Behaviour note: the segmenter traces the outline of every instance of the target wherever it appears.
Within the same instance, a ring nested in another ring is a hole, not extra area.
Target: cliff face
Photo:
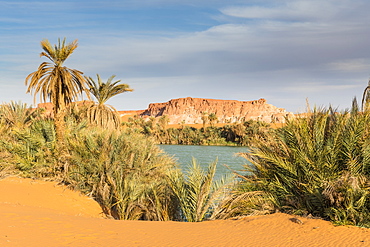
[[[140,115],[144,117],[159,117],[164,115],[168,116],[170,120],[169,124],[177,124],[183,122],[186,124],[202,123],[202,117],[205,112],[209,114],[212,113],[216,114],[219,123],[229,123],[240,122],[250,120],[258,120],[270,123],[272,122],[281,123],[285,122],[285,118],[294,115],[282,108],[278,108],[272,105],[267,103],[265,99],[261,99],[252,101],[222,100],[195,98],[189,98],[173,99],[165,103],[153,103]]]

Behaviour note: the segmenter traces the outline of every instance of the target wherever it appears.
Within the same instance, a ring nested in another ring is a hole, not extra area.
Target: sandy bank
[[[213,221],[197,223],[169,222],[116,221],[102,218],[98,204],[89,198],[67,189],[52,182],[48,182],[16,178],[7,178],[0,181],[0,246],[370,246],[370,230],[353,227],[336,227],[323,220],[298,218],[301,222],[296,223],[292,216],[280,213],[266,216],[248,217],[238,220]]]

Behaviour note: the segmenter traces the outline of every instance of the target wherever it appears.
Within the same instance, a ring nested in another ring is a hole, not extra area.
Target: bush
[[[249,152],[242,155],[254,165],[247,168],[250,173],[246,175],[235,192],[233,198],[224,204],[223,215],[234,216],[238,214],[251,213],[250,209],[268,209],[268,213],[277,210],[290,213],[309,214],[331,220],[338,224],[350,224],[362,226],[370,226],[369,175],[370,163],[369,112],[361,113],[356,110],[358,109],[355,104],[352,110],[338,113],[331,109],[314,110],[303,117],[289,120],[284,127],[268,134],[264,139],[254,138]]]
[[[193,222],[197,222],[212,218],[216,211],[217,206],[221,198],[228,194],[228,188],[231,184],[231,177],[225,177],[219,181],[214,181],[214,177],[216,170],[217,160],[209,164],[207,171],[203,170],[194,157],[185,174],[179,173],[175,176],[170,176],[170,183],[174,193],[177,197],[180,204],[181,216],[184,221]]]
[[[33,120],[30,126],[26,126],[23,128],[9,128],[7,133],[3,135],[0,144],[1,156],[6,157],[2,161],[3,165],[9,168],[11,166],[18,170],[24,176],[37,178],[48,177],[54,177],[61,173],[59,172],[56,165],[57,157],[54,124],[49,120]]]
[[[95,129],[92,132],[89,128],[68,138],[68,145],[70,152],[70,164],[66,171],[66,176],[65,181],[74,187],[90,195],[98,201],[102,207],[104,212],[116,219],[135,220],[133,219],[148,220],[175,220],[178,212],[177,201],[170,188],[166,178],[174,172],[176,168],[172,159],[167,156],[160,154],[161,152],[151,139],[146,138],[139,134],[128,134],[118,131],[107,131]]]

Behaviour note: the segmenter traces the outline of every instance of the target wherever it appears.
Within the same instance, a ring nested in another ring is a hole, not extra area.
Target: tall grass
[[[370,226],[369,175],[370,167],[369,112],[359,113],[355,103],[351,110],[339,113],[331,109],[315,109],[304,117],[288,120],[285,127],[262,138],[254,138],[249,152],[242,155],[254,165],[247,168],[249,173],[238,186],[232,198],[224,204],[223,217],[247,213],[251,213],[251,209],[267,209],[267,212],[279,211],[302,214],[309,214],[331,220],[338,224],[350,224],[362,226]]]

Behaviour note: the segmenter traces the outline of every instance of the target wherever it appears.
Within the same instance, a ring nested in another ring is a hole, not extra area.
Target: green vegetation
[[[176,220],[176,199],[172,193],[167,180],[176,169],[173,161],[168,157],[160,154],[160,150],[151,139],[146,138],[139,134],[129,134],[119,131],[107,131],[99,129],[86,129],[74,134],[69,140],[69,148],[71,155],[70,162],[65,180],[74,187],[94,197],[102,206],[104,212],[116,219],[134,220],[138,219],[147,220]]]
[[[216,163],[212,163],[207,174],[203,176],[203,172],[198,166],[189,172],[187,178],[182,174],[172,158],[162,153],[152,138],[145,136],[132,128],[125,128],[119,124],[118,116],[114,108],[104,104],[108,99],[118,94],[132,90],[125,84],[117,84],[121,81],[112,82],[115,76],[110,77],[106,83],[102,82],[99,74],[97,83],[90,77],[83,77],[80,71],[62,67],[63,62],[70,56],[77,46],[77,40],[67,45],[65,39],[53,47],[46,39],[40,43],[44,51],[40,54],[50,59],[53,63],[42,63],[37,71],[26,77],[27,92],[40,93],[43,101],[50,100],[53,105],[53,114],[45,113],[40,109],[35,110],[26,104],[13,102],[0,106],[0,133],[2,137],[0,141],[0,176],[11,174],[28,177],[57,180],[94,198],[101,206],[106,215],[115,219],[134,220],[174,220],[199,221],[209,217],[220,192],[213,180]],[[98,103],[84,102],[76,102],[78,96],[84,93],[90,98],[90,92],[96,99]],[[187,202],[183,197],[182,190],[186,191],[186,198],[196,195],[196,211],[190,211],[195,204]],[[167,128],[168,118],[164,117],[158,121],[163,131]],[[191,179],[201,179],[191,186]]]
[[[312,112],[307,113],[307,117],[294,119],[287,122],[284,127],[268,135],[266,139],[254,138],[249,152],[242,155],[254,165],[246,169],[250,172],[243,176],[243,181],[238,184],[232,197],[225,201],[220,217],[230,217],[242,214],[270,213],[278,210],[283,212],[315,216],[330,220],[337,224],[349,224],[370,227],[370,192],[369,181],[370,161],[369,122],[370,112],[359,112],[355,102],[351,110],[339,113],[331,109],[316,109]]]
[[[61,182],[94,198],[101,206],[105,214],[115,219],[134,220],[172,220],[199,221],[210,218],[220,198],[227,192],[224,181],[213,181],[217,162],[211,163],[207,172],[203,171],[194,159],[192,166],[186,174],[182,173],[172,158],[163,154],[152,138],[148,138],[142,134],[121,129],[109,130],[88,125],[83,122],[77,123],[72,119],[66,120],[65,146],[68,151],[68,157],[62,170],[57,164],[60,156],[53,119],[46,118],[34,111],[34,118],[30,123],[20,128],[16,125],[8,124],[8,119],[1,113],[0,130],[3,137],[0,143],[1,164],[0,171],[27,177],[51,179]],[[32,109],[23,104],[12,103],[14,112],[22,109],[27,112]],[[7,109],[8,105],[4,105],[1,109]]]
[[[41,42],[41,46],[44,51],[40,55],[49,59],[52,63],[48,62],[44,62],[39,66],[38,70],[28,75],[25,81],[26,85],[28,84],[27,93],[35,92],[35,100],[37,93],[40,93],[40,99],[45,102],[48,100],[53,104],[53,110],[56,126],[56,130],[59,141],[63,141],[64,125],[63,119],[65,114],[65,107],[75,100],[85,92],[89,96],[85,83],[85,79],[82,72],[78,70],[68,68],[63,65],[66,60],[74,51],[77,47],[77,39],[66,45],[66,39],[58,40],[58,45],[51,45],[49,41],[46,39]]]
[[[131,118],[125,125],[136,131],[144,134],[155,139],[158,144],[189,145],[207,145],[240,146],[248,146],[253,136],[264,136],[267,132],[272,131],[267,123],[259,121],[250,120],[243,123],[239,123],[229,124],[222,127],[215,127],[214,122],[217,117],[211,114],[206,117],[212,116],[211,126],[199,129],[182,124],[180,128],[167,128],[168,121],[168,117],[165,115],[159,118],[157,124],[155,118],[145,122],[142,118]]]
[[[116,75],[111,76],[106,83],[102,82],[101,77],[97,74],[98,79],[96,83],[91,77],[86,77],[87,84],[92,95],[96,98],[97,102],[89,105],[86,110],[87,119],[91,124],[99,126],[105,128],[118,128],[121,123],[120,117],[116,110],[113,106],[108,105],[104,104],[112,97],[121,93],[133,91],[127,84],[118,84],[120,80],[113,82],[112,81]]]
[[[241,216],[272,213],[277,211],[323,218],[338,224],[370,227],[370,136],[369,85],[364,91],[360,112],[356,100],[349,111],[337,112],[333,109],[315,109],[297,118],[288,120],[284,127],[274,130],[262,122],[250,121],[215,127],[217,116],[212,113],[203,113],[203,129],[197,129],[186,126],[182,122],[180,129],[167,128],[169,118],[164,116],[146,121],[138,117],[132,118],[127,123],[119,124],[115,109],[105,104],[108,99],[120,93],[132,91],[128,85],[113,81],[114,75],[104,84],[98,74],[98,81],[82,76],[82,72],[64,67],[63,63],[77,47],[77,40],[67,45],[64,40],[53,46],[46,40],[40,42],[44,50],[41,54],[54,63],[42,63],[37,71],[26,77],[27,92],[40,93],[42,101],[50,100],[54,106],[52,115],[19,102],[0,105],[0,177],[8,174],[59,181],[94,198],[101,206],[105,214],[115,219],[134,220],[175,220],[193,222],[209,219],[222,219]],[[220,181],[213,181],[217,161],[210,164],[207,171],[203,171],[195,159],[184,174],[175,162],[158,148],[157,143],[209,145],[248,145],[250,151],[241,155],[251,162],[252,166],[245,167],[245,172],[231,182],[226,178]],[[77,98],[85,93],[89,99],[91,93],[98,103],[76,103]],[[206,127],[207,122],[212,126]]]
[[[171,186],[179,201],[180,206],[183,219],[189,222],[199,222],[212,217],[212,214],[216,212],[215,209],[222,196],[224,196],[228,193],[227,188],[230,178],[225,178],[219,181],[213,181],[216,170],[217,160],[209,164],[208,170],[205,173],[195,159],[193,157],[192,163],[188,168],[185,177],[182,173],[177,176],[173,176],[169,177]]]

